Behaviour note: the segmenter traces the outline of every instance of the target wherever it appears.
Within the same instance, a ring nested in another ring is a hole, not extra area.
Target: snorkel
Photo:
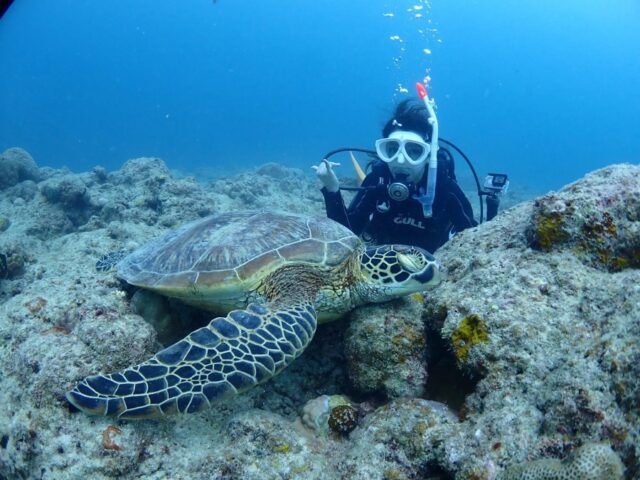
[[[412,196],[422,204],[424,217],[432,217],[433,213],[432,208],[435,195],[438,161],[437,162],[438,140],[438,123],[434,108],[434,101],[428,97],[427,91],[425,87],[422,83],[418,82],[416,88],[419,96],[424,102],[429,114],[428,120],[432,127],[432,133],[430,145],[430,152],[426,192],[421,189],[419,195]]]

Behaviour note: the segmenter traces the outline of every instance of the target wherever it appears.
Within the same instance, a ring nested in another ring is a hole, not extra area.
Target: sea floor
[[[340,320],[320,326],[308,350],[273,380],[200,413],[136,422],[84,415],[69,405],[64,394],[87,375],[117,371],[146,360],[165,345],[207,322],[208,315],[153,295],[136,294],[109,272],[96,271],[96,261],[107,252],[132,249],[189,221],[220,212],[240,210],[279,210],[324,216],[324,208],[316,180],[301,171],[272,163],[231,176],[207,181],[173,174],[159,158],[129,159],[119,170],[109,172],[99,167],[80,173],[41,167],[23,149],[7,149],[0,158],[0,406],[0,479],[90,479],[502,479],[525,478],[640,479],[638,463],[640,426],[640,166],[614,165],[590,174],[563,189],[533,197],[512,187],[497,218],[461,233],[436,253],[447,277],[437,289],[387,304],[363,306]]]

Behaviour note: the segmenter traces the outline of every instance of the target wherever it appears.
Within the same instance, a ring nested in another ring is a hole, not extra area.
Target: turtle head
[[[360,259],[362,274],[364,278],[360,295],[364,302],[381,302],[434,287],[440,283],[441,277],[438,263],[432,255],[425,250],[417,247],[402,245],[383,245],[381,246],[369,246],[363,252]]]

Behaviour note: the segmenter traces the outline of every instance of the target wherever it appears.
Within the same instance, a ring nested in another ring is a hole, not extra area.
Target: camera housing
[[[509,182],[507,174],[495,173],[489,173],[485,178],[483,186],[484,190],[495,195],[501,195],[507,192],[509,184]]]

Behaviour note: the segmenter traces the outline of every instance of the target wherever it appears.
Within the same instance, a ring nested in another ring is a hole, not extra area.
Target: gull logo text
[[[425,229],[425,226],[423,225],[421,220],[417,220],[413,218],[409,217],[398,216],[393,219],[394,223],[399,224],[409,225],[413,227],[421,229]]]

